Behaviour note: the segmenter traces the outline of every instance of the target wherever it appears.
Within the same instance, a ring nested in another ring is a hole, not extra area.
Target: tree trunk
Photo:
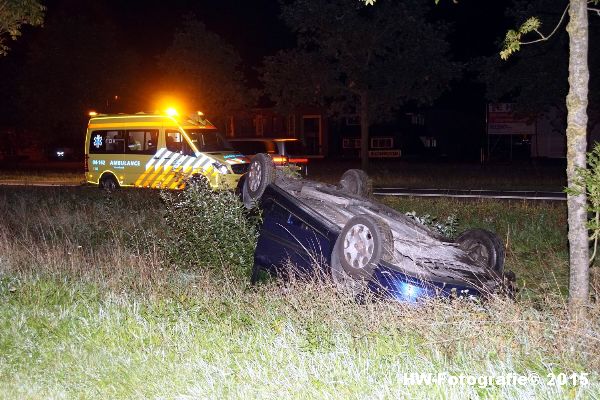
[[[587,113],[589,72],[588,63],[588,31],[587,0],[570,0],[570,7],[569,12],[570,18],[567,28],[569,35],[569,92],[566,99],[567,107],[567,177],[569,186],[573,186],[576,175],[576,168],[586,168],[586,135],[588,118]],[[572,315],[577,316],[584,310],[589,298],[589,247],[587,227],[586,197],[585,193],[577,196],[568,195],[567,201],[568,215],[568,233],[570,256],[569,305]]]
[[[368,100],[367,93],[362,93],[360,96],[360,114],[361,136],[361,147],[360,151],[361,165],[361,170],[367,171],[369,162],[368,156],[369,144],[369,127],[368,104]]]

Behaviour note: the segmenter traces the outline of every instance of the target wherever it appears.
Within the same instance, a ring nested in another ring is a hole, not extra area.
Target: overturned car
[[[276,168],[268,154],[259,153],[253,159],[242,188],[244,204],[249,208],[257,204],[262,209],[263,221],[255,253],[252,279],[255,283],[262,270],[272,273],[286,273],[292,265],[295,273],[312,274],[323,272],[331,276],[334,282],[358,295],[368,290],[403,301],[414,302],[423,298],[442,296],[480,297],[507,291],[508,287],[504,266],[504,245],[494,233],[480,229],[466,230],[453,241],[389,207],[368,198],[368,177],[363,171],[354,169],[343,174],[337,186],[289,176]]]

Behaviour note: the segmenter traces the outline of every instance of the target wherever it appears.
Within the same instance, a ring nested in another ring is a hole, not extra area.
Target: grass
[[[0,184],[8,184],[12,183],[19,184],[48,184],[77,185],[82,183],[85,179],[83,172],[70,170],[39,169],[41,170],[0,170]]]
[[[385,301],[360,305],[336,292],[330,284],[319,282],[268,283],[255,288],[224,265],[221,271],[201,268],[182,269],[167,262],[156,239],[166,237],[163,207],[154,191],[123,190],[110,197],[93,188],[0,188],[0,302],[0,398],[378,398],[596,398],[600,396],[600,320],[575,321],[568,318],[563,302],[566,273],[565,209],[554,203],[385,199],[393,207],[444,217],[456,213],[463,228],[477,225],[496,229],[508,244],[508,267],[517,272],[521,289],[516,303],[498,298],[484,305],[465,302],[433,302],[418,308]],[[544,384],[508,385],[404,385],[400,374],[412,372],[462,374],[474,376],[539,374],[545,381],[548,374],[590,373],[591,384],[555,386]],[[598,315],[600,307],[595,301],[589,314]]]

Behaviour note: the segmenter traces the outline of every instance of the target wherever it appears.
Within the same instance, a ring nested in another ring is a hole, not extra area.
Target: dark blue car
[[[259,153],[253,159],[242,190],[245,204],[250,207],[257,203],[263,212],[263,223],[255,253],[255,262],[252,280],[256,281],[261,270],[278,274],[292,272],[302,275],[324,273],[331,276],[336,283],[358,295],[368,290],[379,295],[391,296],[401,301],[413,302],[423,298],[442,296],[479,297],[507,290],[503,273],[504,255],[503,245],[496,235],[488,231],[477,229],[467,230],[454,241],[447,239],[399,212],[368,198],[368,178],[362,170],[348,170],[336,186],[288,176],[274,166],[268,155]]]

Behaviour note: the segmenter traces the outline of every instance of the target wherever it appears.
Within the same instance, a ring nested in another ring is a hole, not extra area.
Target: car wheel
[[[391,230],[385,222],[369,215],[363,214],[351,218],[343,228],[334,248],[335,258],[339,263],[344,273],[353,279],[366,281],[370,279],[376,266],[381,260],[386,261],[391,261],[393,257],[393,238]]]
[[[497,235],[489,231],[482,229],[469,229],[462,233],[455,241],[461,249],[465,251],[470,258],[474,261],[481,264],[494,271],[499,275],[503,275],[505,254],[503,244]]]
[[[109,174],[104,174],[100,180],[99,185],[100,188],[105,190],[111,192],[119,188],[119,184],[115,177],[114,176]]]
[[[370,194],[371,190],[368,176],[365,171],[358,169],[350,169],[345,172],[340,179],[338,186],[341,190],[347,193],[363,197],[366,197]]]
[[[275,167],[271,158],[268,154],[260,153],[254,156],[251,162],[243,187],[243,197],[246,207],[255,203],[261,198],[267,186],[275,180]]]

